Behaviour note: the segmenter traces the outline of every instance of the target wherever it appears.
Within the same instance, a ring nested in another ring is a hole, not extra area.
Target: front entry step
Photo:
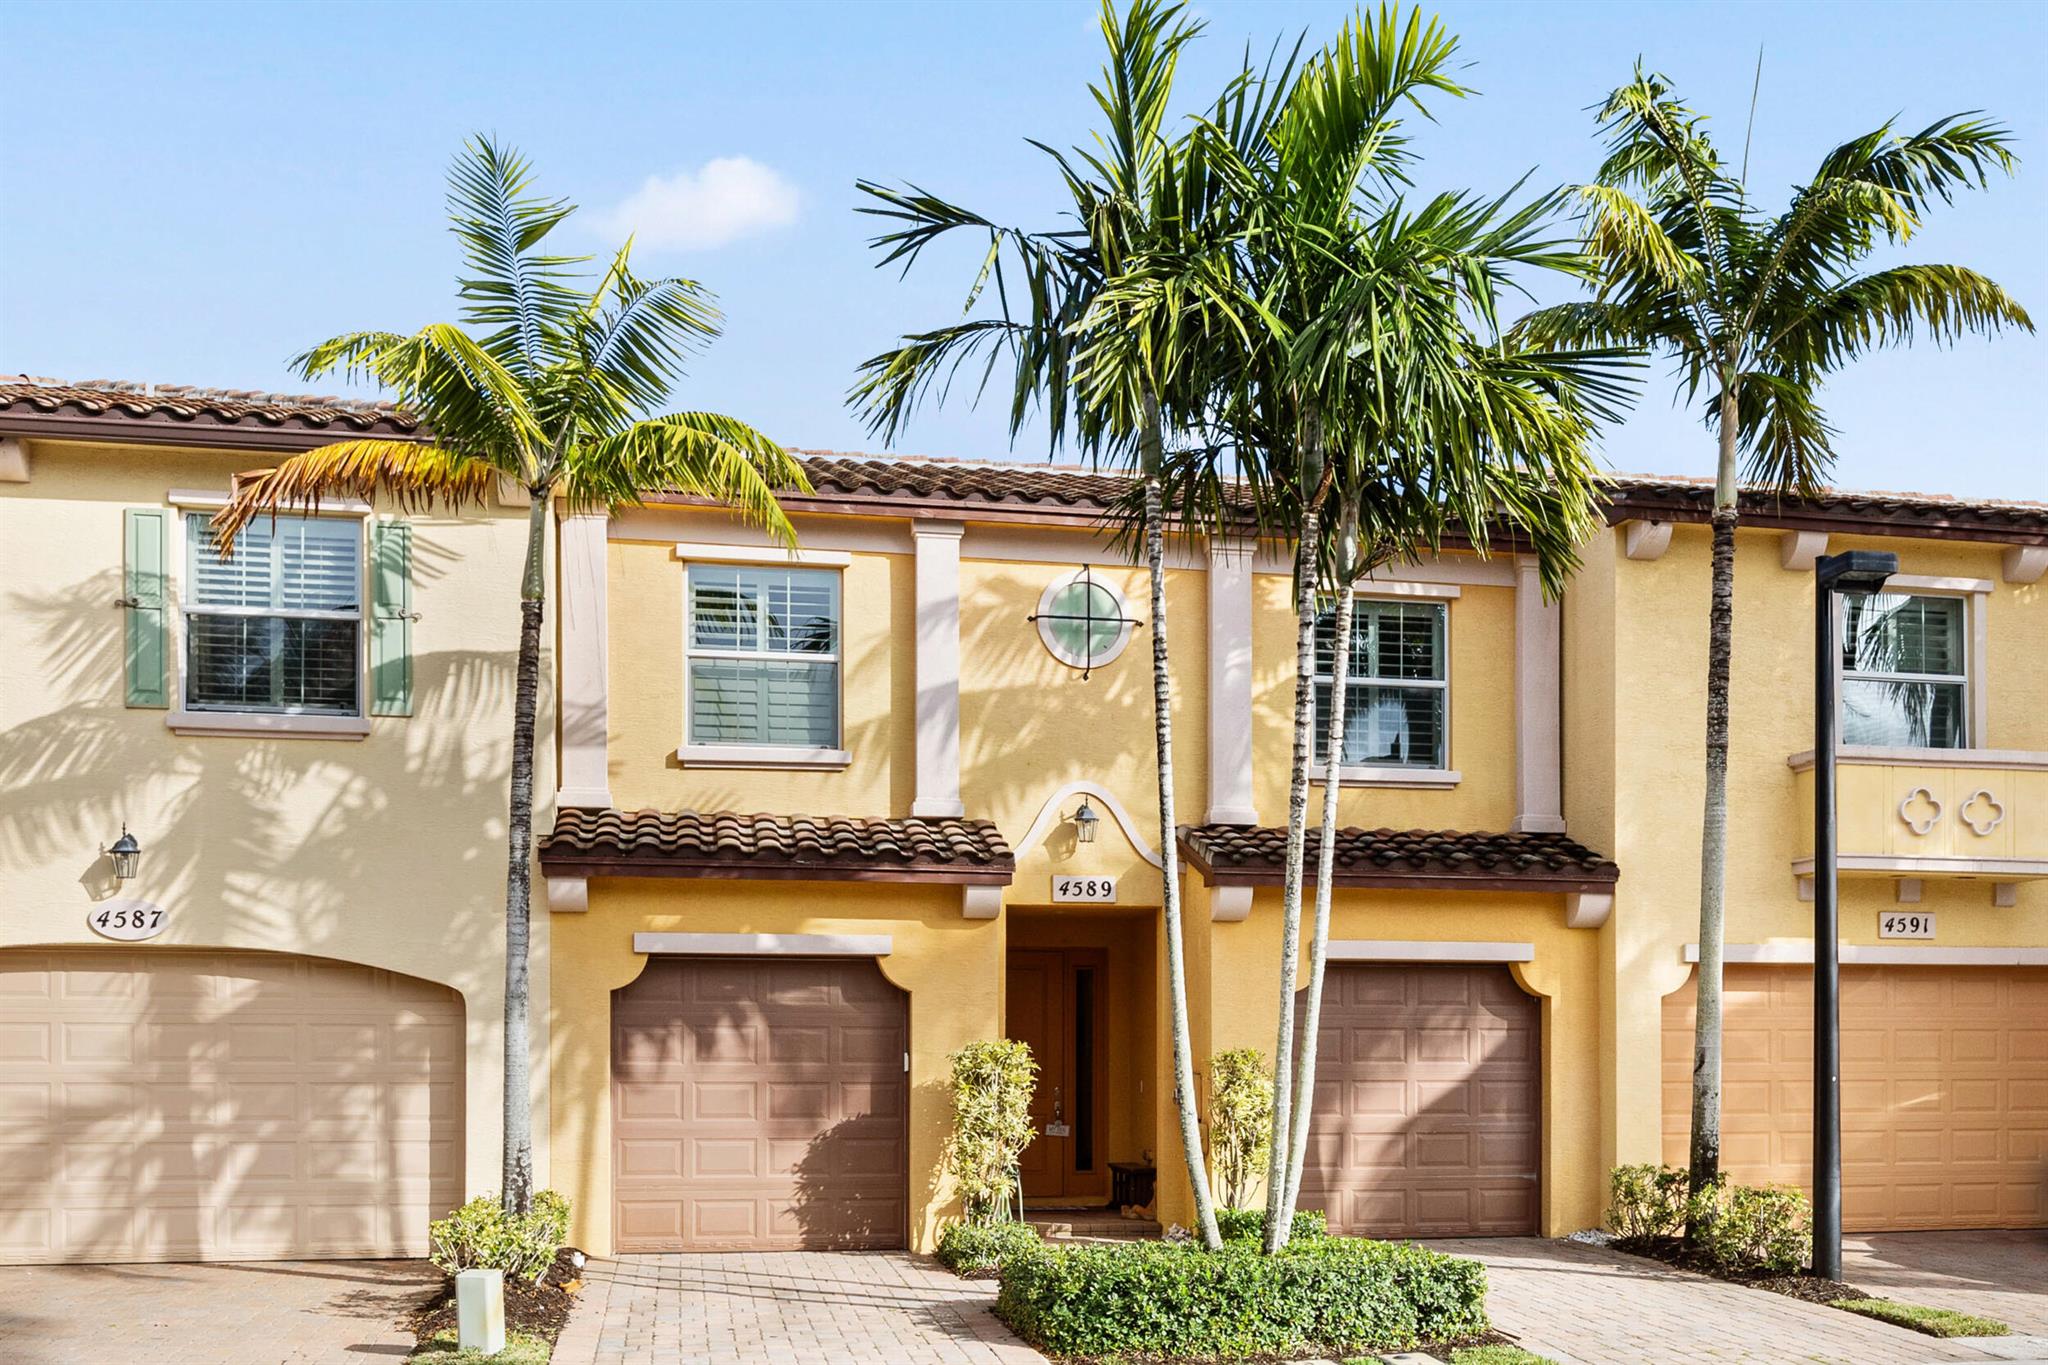
[[[1126,1219],[1109,1209],[1026,1209],[1025,1218],[1046,1241],[1089,1243],[1154,1240],[1162,1236],[1162,1225],[1152,1219]]]

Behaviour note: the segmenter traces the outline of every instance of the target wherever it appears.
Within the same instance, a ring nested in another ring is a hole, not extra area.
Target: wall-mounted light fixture
[[[112,861],[114,878],[118,881],[128,881],[136,876],[142,848],[123,822],[121,836],[111,846],[102,848],[102,854]]]
[[[1090,844],[1095,841],[1096,831],[1100,818],[1083,796],[1081,804],[1071,818],[1076,828],[1077,843]]]

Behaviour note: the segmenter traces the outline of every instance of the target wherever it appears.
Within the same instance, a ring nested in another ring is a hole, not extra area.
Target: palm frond
[[[583,297],[569,282],[571,268],[589,258],[538,253],[545,238],[576,209],[567,199],[545,199],[533,192],[531,164],[514,150],[481,136],[472,139],[450,168],[448,206],[452,230],[462,244],[466,271],[459,286],[465,321],[488,330],[481,343],[503,367],[530,379],[562,355],[572,320]]]
[[[1909,343],[1922,337],[1943,346],[1969,335],[1990,337],[2009,327],[2030,332],[2035,329],[2027,311],[2000,285],[1978,272],[1956,265],[1927,264],[1896,267],[1852,278],[1823,291],[1802,297],[1781,316],[1766,315],[1759,324],[1769,329],[1762,348],[1786,369],[1817,375],[1832,371],[1875,348]]]
[[[664,402],[690,356],[720,335],[722,318],[713,298],[697,281],[681,278],[643,280],[630,269],[631,240],[621,247],[599,285],[573,323],[573,359],[555,368],[567,385],[564,416],[572,417],[583,431],[604,435],[620,430],[638,414],[652,411]]]
[[[727,507],[789,548],[796,547],[796,532],[778,503],[777,494],[811,491],[803,466],[777,442],[737,419],[709,412],[682,412],[636,422],[620,433],[586,440],[574,448],[563,476],[563,490],[572,506],[612,506],[639,502],[647,494],[666,493],[700,497]]]
[[[217,545],[230,552],[235,538],[254,517],[291,510],[317,511],[324,501],[344,498],[374,501],[386,497],[404,508],[483,506],[494,493],[501,471],[489,463],[440,446],[404,440],[360,438],[340,441],[292,456],[275,467],[236,475],[229,504],[214,515],[210,523]]]
[[[499,466],[505,472],[522,479],[532,477],[533,454],[546,440],[523,379],[504,366],[490,351],[454,324],[432,324],[409,336],[383,332],[348,333],[319,344],[290,362],[302,376],[311,380],[339,371],[352,381],[374,381],[401,408],[421,419],[442,445]]]

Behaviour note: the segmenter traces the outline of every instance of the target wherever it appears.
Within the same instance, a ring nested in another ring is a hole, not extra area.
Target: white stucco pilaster
[[[607,513],[569,515],[561,521],[561,720],[562,754],[557,806],[605,808],[614,804],[609,789],[608,732]]]
[[[1207,555],[1209,668],[1208,707],[1209,796],[1206,823],[1256,824],[1257,815],[1253,793],[1252,658],[1252,547],[1211,541]]]
[[[1561,771],[1560,632],[1561,604],[1545,600],[1536,557],[1520,556],[1516,563],[1516,664],[1515,679],[1516,745],[1516,832],[1562,832],[1564,828]]]
[[[960,779],[960,552],[963,524],[930,522],[913,524],[915,612],[915,791],[910,814],[921,819],[964,816]]]

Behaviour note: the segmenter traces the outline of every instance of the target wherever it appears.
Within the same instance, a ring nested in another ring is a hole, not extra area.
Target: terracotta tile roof
[[[868,819],[718,812],[593,809],[563,809],[539,847],[543,868],[552,875],[709,877],[799,880],[883,880],[1006,885],[1011,879],[1015,863],[1008,844],[992,822],[972,819]]]
[[[895,457],[796,450],[816,492],[822,495],[953,504],[1043,506],[1099,511],[1111,505],[1133,485],[1129,478],[1111,473],[1099,473],[1074,465],[981,462],[931,457]]]
[[[1930,493],[1825,489],[1810,498],[1781,494],[1769,488],[1743,488],[1738,501],[1744,522],[1849,532],[1867,525],[1961,538],[1988,533],[1994,538],[2048,544],[2048,501],[1973,499]],[[1643,518],[1705,522],[1711,518],[1714,484],[1707,478],[1623,474],[1610,476],[1609,521]]]
[[[390,405],[331,397],[110,381],[73,383],[25,375],[0,376],[0,429],[61,439],[117,439],[164,443],[303,448],[355,435],[412,436],[420,433],[420,421]],[[120,435],[109,429],[118,423]]]
[[[1352,887],[1426,887],[1540,891],[1607,890],[1620,876],[1615,863],[1562,834],[1344,828],[1338,831],[1335,859],[1336,885]],[[1209,825],[1180,827],[1179,842],[1186,857],[1211,885],[1279,884],[1284,872],[1287,831],[1284,826]],[[1307,869],[1313,884],[1320,842],[1319,830],[1308,830]]]

